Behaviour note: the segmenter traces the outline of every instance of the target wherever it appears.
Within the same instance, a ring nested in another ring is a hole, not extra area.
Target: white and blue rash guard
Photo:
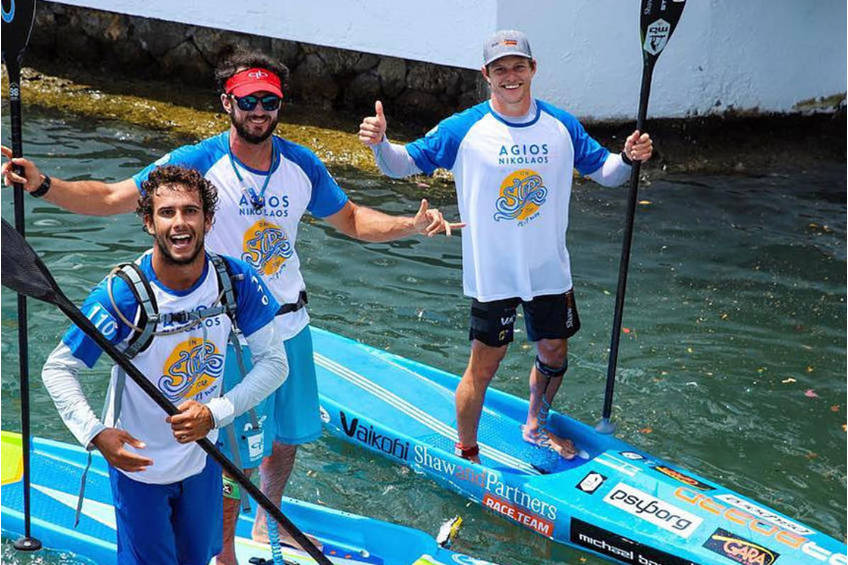
[[[242,261],[224,257],[229,266],[236,297],[236,321],[251,346],[256,345],[253,358],[258,362],[243,381],[222,397],[223,375],[228,339],[232,323],[225,312],[202,319],[202,325],[189,323],[183,331],[153,337],[148,347],[133,357],[132,363],[175,405],[191,399],[208,405],[218,428],[228,424],[234,417],[247,410],[280,386],[288,372],[284,354],[274,333],[274,321],[279,305],[255,270]],[[163,410],[133,381],[127,377],[120,400],[120,412],[116,420],[114,416],[116,384],[120,368],[112,367],[105,421],[101,422],[93,413],[79,387],[76,374],[82,366],[93,367],[103,351],[89,336],[73,324],[45,365],[42,378],[65,423],[84,446],[106,426],[122,428],[147,445],[139,453],[152,459],[155,463],[144,471],[127,474],[140,482],[162,484],[176,482],[201,471],[205,464],[205,453],[196,443],[180,444],[176,442]],[[147,252],[136,262],[149,281],[160,314],[207,309],[218,305],[220,290],[215,268],[208,257],[202,275],[192,287],[183,291],[170,290],[158,280],[152,267],[151,252]],[[81,309],[106,338],[121,350],[128,346],[133,331],[119,316],[107,289],[108,277],[94,288]],[[129,286],[122,279],[112,277],[112,298],[125,319],[137,325],[139,313],[138,303]],[[176,322],[170,327],[158,324],[156,330],[179,329],[180,323]],[[206,436],[214,443],[217,437],[217,428]]]
[[[515,297],[530,301],[535,296],[561,293],[573,288],[566,237],[573,168],[606,184],[618,184],[627,177],[621,171],[630,172],[618,155],[612,155],[588,134],[573,115],[537,99],[535,117],[515,124],[493,112],[488,100],[446,119],[424,137],[406,145],[405,149],[422,172],[430,174],[437,168],[446,168],[454,173],[460,217],[467,224],[462,233],[464,294],[483,302]]]
[[[273,294],[281,304],[297,302],[299,294],[305,287],[295,246],[299,221],[307,211],[319,219],[339,212],[349,199],[313,152],[307,148],[273,135],[273,153],[271,170],[267,172],[251,169],[229,154],[229,131],[192,145],[180,147],[148,166],[133,177],[140,191],[141,184],[155,167],[168,164],[179,165],[197,170],[217,188],[219,199],[213,227],[206,237],[206,246],[210,251],[242,259],[264,276]],[[277,318],[277,331],[280,338],[287,339],[301,331],[310,321],[305,307]],[[252,205],[248,189],[238,177],[258,194],[267,180],[264,206],[256,208]]]

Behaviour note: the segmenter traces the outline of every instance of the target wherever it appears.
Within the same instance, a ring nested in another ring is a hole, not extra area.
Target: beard
[[[248,131],[247,126],[248,117],[246,114],[243,120],[238,120],[234,111],[230,113],[231,121],[237,132],[240,137],[249,143],[254,144],[262,143],[272,135],[279,121],[279,110],[276,116],[269,121],[266,130],[259,134],[255,134]]]
[[[190,255],[182,258],[174,256],[169,249],[167,241],[167,235],[163,236],[156,234],[154,237],[154,241],[161,254],[162,259],[167,263],[171,265],[183,266],[193,263],[204,249],[204,244],[205,234],[195,235],[195,243],[194,248]]]

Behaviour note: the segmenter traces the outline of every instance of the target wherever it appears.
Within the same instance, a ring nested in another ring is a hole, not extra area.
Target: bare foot
[[[578,453],[576,448],[572,440],[554,435],[547,431],[531,430],[526,426],[522,426],[522,434],[524,441],[539,447],[551,449],[563,458],[567,460],[573,459]]]

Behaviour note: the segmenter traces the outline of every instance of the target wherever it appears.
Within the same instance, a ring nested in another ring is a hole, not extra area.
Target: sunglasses
[[[281,97],[271,94],[260,97],[249,95],[242,97],[237,97],[231,94],[231,97],[236,103],[239,108],[244,111],[252,111],[256,108],[257,104],[261,103],[262,107],[265,111],[274,111],[279,109],[281,104]]]

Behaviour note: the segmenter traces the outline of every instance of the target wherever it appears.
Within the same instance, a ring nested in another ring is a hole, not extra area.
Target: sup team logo
[[[546,200],[548,191],[540,174],[530,169],[523,169],[514,172],[507,177],[500,186],[499,195],[495,203],[496,211],[494,215],[494,221],[507,220],[517,220],[521,226],[528,221],[536,217],[539,210]]]
[[[169,399],[174,400],[185,398],[196,398],[198,394],[210,388],[223,373],[224,365],[224,357],[214,343],[197,338],[191,338],[176,346],[163,365],[163,374],[159,379],[158,386]]]
[[[266,220],[259,220],[246,231],[243,240],[243,253],[241,258],[265,276],[272,276],[279,272],[283,265],[293,254],[293,246],[283,230],[278,226]]]

